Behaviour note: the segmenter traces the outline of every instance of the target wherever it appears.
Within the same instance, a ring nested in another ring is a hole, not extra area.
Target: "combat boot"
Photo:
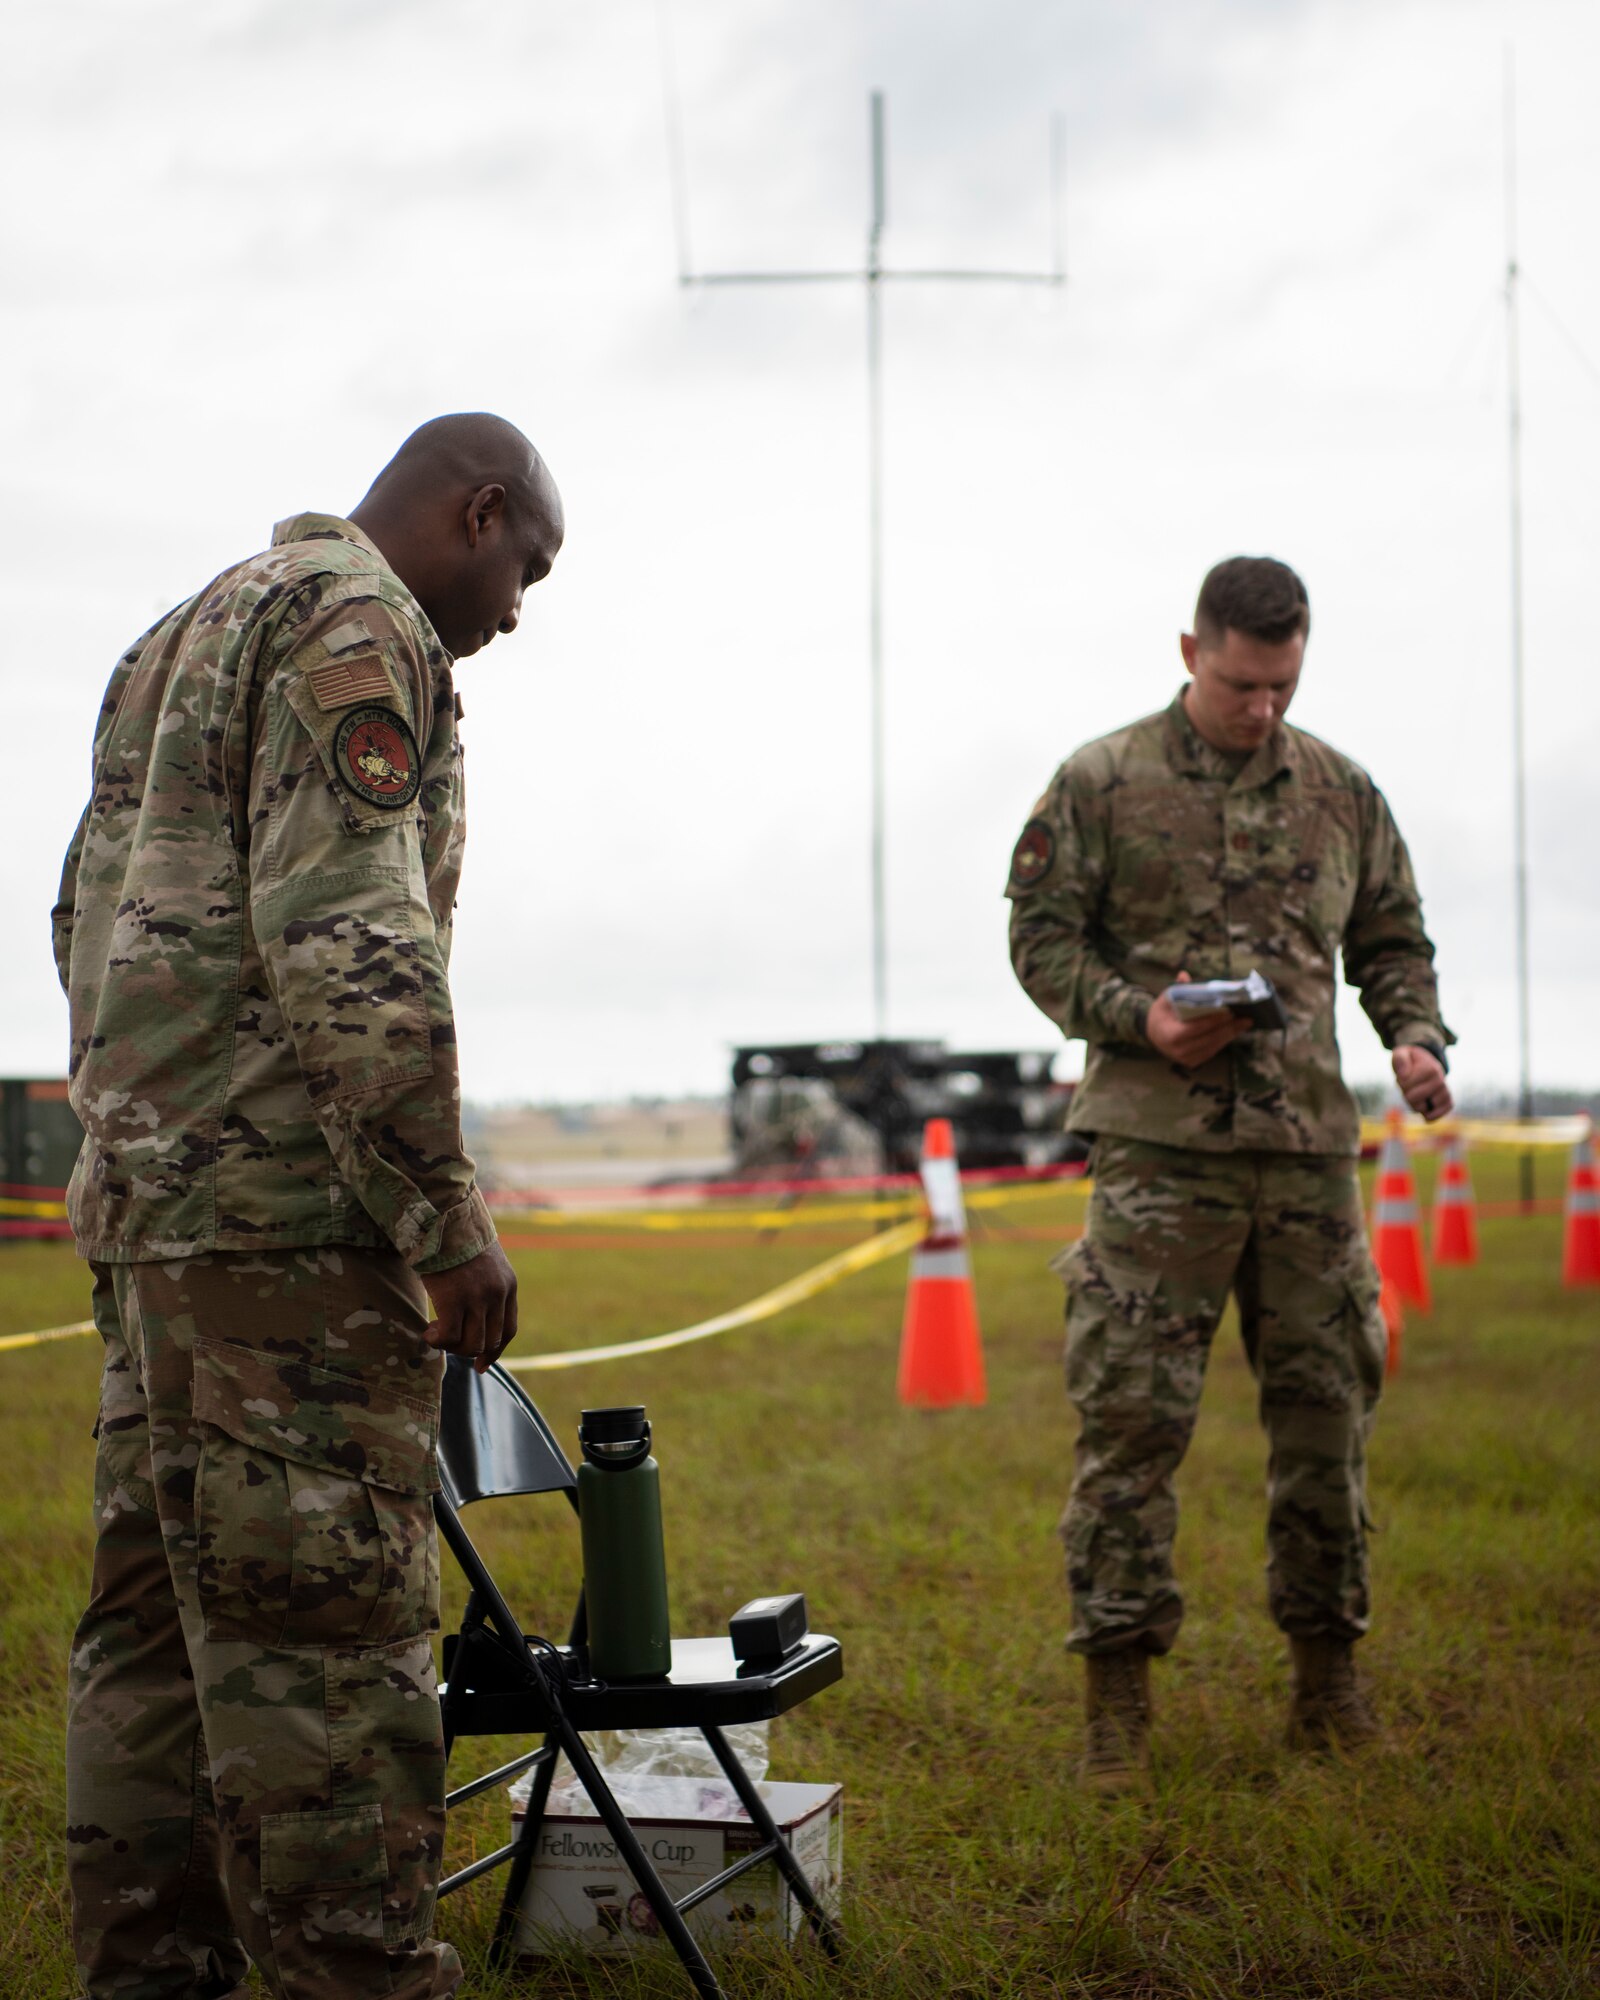
[[[1294,1680],[1286,1739],[1293,1750],[1355,1750],[1375,1740],[1382,1731],[1372,1708],[1357,1683],[1352,1642],[1324,1635],[1308,1637],[1290,1635]]]
[[[1150,1705],[1149,1674],[1150,1655],[1142,1646],[1086,1657],[1086,1742],[1079,1774],[1086,1788],[1103,1796],[1146,1795],[1151,1791],[1149,1735]]]

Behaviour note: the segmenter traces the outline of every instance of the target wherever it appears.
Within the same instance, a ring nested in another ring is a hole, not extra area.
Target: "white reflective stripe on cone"
[[[953,1247],[937,1249],[919,1249],[913,1252],[912,1281],[922,1279],[964,1279],[970,1275],[970,1263],[965,1247]]]
[[[1387,1198],[1377,1202],[1375,1209],[1375,1222],[1377,1226],[1416,1225],[1420,1222],[1416,1201]]]
[[[1571,1191],[1568,1199],[1567,1214],[1574,1215],[1600,1214],[1600,1190],[1592,1189],[1581,1189]]]
[[[952,1156],[921,1160],[920,1171],[931,1215],[934,1234],[940,1236],[961,1236],[965,1234],[964,1210],[958,1164]]]

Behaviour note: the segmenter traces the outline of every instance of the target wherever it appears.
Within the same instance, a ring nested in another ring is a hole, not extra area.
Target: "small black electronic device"
[[[1177,983],[1165,989],[1163,996],[1182,1016],[1198,1017],[1223,1011],[1258,1031],[1283,1032],[1289,1027],[1288,1015],[1272,982],[1253,968],[1246,978]]]
[[[804,1641],[809,1629],[805,1597],[801,1592],[756,1598],[747,1603],[729,1619],[729,1632],[735,1656],[744,1664],[781,1659]]]

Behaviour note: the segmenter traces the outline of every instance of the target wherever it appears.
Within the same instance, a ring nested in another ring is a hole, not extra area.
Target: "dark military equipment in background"
[[[21,1237],[65,1234],[65,1219],[39,1217],[29,1212],[30,1198],[59,1202],[82,1143],[83,1131],[70,1104],[66,1079],[11,1079],[0,1079],[0,1217],[0,1242]]]
[[[951,1052],[941,1041],[870,1040],[740,1046],[733,1057],[730,1120],[736,1175],[786,1170],[807,1173],[870,1171],[914,1172],[918,1166],[923,1124],[931,1117],[947,1117],[954,1127],[958,1157],[965,1168],[1039,1167],[1082,1158],[1087,1148],[1062,1129],[1073,1086],[1052,1079],[1052,1053],[1041,1051]]]

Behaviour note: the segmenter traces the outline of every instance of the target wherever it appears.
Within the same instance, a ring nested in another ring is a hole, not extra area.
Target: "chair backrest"
[[[576,1488],[575,1472],[538,1409],[510,1375],[496,1365],[480,1375],[467,1360],[448,1355],[443,1385],[438,1445],[439,1474],[445,1495],[456,1509],[483,1498],[561,1491],[571,1496]]]

